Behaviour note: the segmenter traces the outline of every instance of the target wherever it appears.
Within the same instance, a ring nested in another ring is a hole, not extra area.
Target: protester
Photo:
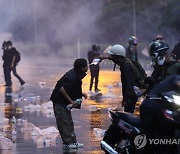
[[[136,102],[138,98],[134,90],[134,88],[136,85],[135,81],[134,81],[132,69],[134,69],[131,67],[132,65],[131,61],[127,58],[126,57],[126,52],[125,48],[121,45],[117,44],[118,45],[113,45],[108,51],[107,49],[107,54],[109,54],[108,59],[112,60],[114,63],[120,66],[121,75],[122,89],[122,93],[123,97],[122,104],[124,107],[124,111],[127,112],[133,113],[134,111]]]
[[[3,65],[4,72],[5,84],[6,82],[5,86],[12,86],[11,74],[11,70],[12,71],[14,75],[19,81],[21,85],[24,85],[25,83],[25,81],[17,74],[16,67],[20,60],[20,53],[15,49],[17,48],[12,47],[12,42],[10,41],[4,41],[2,45],[3,53],[3,54],[2,58],[4,62]]]
[[[7,43],[7,48],[12,51],[11,52],[13,55],[13,60],[11,65],[11,69],[13,73],[13,74],[19,81],[22,86],[23,84],[24,86],[25,82],[17,73],[16,68],[20,60],[20,54],[16,49],[16,48],[12,46],[12,42],[11,41],[7,41],[6,45]]]
[[[98,84],[99,74],[100,66],[99,68],[99,63],[95,64],[92,63],[94,59],[99,57],[100,56],[99,49],[100,51],[100,47],[94,44],[92,46],[92,50],[88,52],[88,57],[90,72],[91,77],[90,79],[90,83],[89,90],[91,93],[93,85],[93,81],[95,80],[94,90],[96,93],[100,91],[100,89],[98,89]]]
[[[150,46],[149,53],[152,58],[152,62],[154,69],[148,82],[150,81],[149,86],[147,90],[147,94],[153,86],[157,84],[161,81],[165,79],[167,76],[175,74],[179,74],[180,70],[180,64],[179,62],[172,59],[171,58],[169,52],[168,53],[169,46],[165,41],[158,40],[154,41],[150,44]]]
[[[173,51],[170,53],[172,54],[174,59],[178,61],[180,61],[180,38],[179,41],[177,44],[175,44]]]
[[[53,91],[50,99],[52,100],[57,126],[63,142],[63,147],[69,149],[74,149],[79,148],[83,146],[83,144],[77,142],[76,136],[74,130],[74,125],[71,114],[71,111],[67,109],[67,105],[72,104],[72,105],[76,105],[76,99],[79,99],[83,97],[87,98],[87,95],[84,93],[82,93],[82,80],[86,75],[87,69],[88,69],[86,60],[82,58],[78,59],[76,59],[74,63],[74,68],[70,70],[61,77],[59,81],[58,80],[54,90]]]
[[[136,36],[132,36],[130,37],[128,43],[129,41],[129,44],[126,50],[126,57],[128,58],[133,62],[134,61],[138,61],[137,45],[138,41],[137,43],[138,40]]]
[[[142,76],[137,78],[139,79],[137,80],[140,80],[135,82],[139,82],[138,87],[141,89],[145,89],[147,85],[144,82],[144,81],[147,76],[146,72],[145,71],[138,60],[138,52],[137,50],[138,40],[136,36],[131,36],[129,39],[128,43],[129,42],[128,48],[127,46],[126,51],[126,57],[131,60],[131,61],[134,65],[137,68],[135,68],[138,72],[136,74],[139,72],[139,75]]]
[[[3,52],[2,59],[4,61],[3,64],[4,77],[5,81],[5,86],[9,87],[10,86],[12,85],[11,76],[11,69],[13,68],[11,68],[13,64],[13,54],[12,50],[10,50],[8,46],[6,41],[4,41],[2,45]]]

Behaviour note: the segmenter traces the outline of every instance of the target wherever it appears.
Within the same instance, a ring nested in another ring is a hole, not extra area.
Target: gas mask
[[[158,66],[162,66],[164,63],[166,59],[164,56],[160,56],[156,57],[153,57],[152,60],[152,64],[154,67]]]
[[[161,66],[163,65],[165,61],[165,57],[159,57],[161,56],[157,57],[157,64]]]
[[[159,53],[154,53],[152,58],[152,62],[153,66],[158,66],[156,65],[161,66],[164,64],[164,63],[166,59],[165,56],[161,55],[157,54]]]

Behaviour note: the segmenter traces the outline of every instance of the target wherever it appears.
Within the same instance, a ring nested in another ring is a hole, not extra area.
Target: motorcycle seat
[[[139,128],[141,123],[140,121],[140,117],[132,114],[132,113],[117,111],[116,112],[116,113],[120,119],[121,119],[126,122],[135,126]]]

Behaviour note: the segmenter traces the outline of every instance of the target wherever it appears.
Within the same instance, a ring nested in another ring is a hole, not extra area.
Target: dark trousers
[[[94,90],[96,91],[98,89],[98,85],[99,71],[99,66],[97,65],[90,65],[90,71],[91,75],[90,84],[89,90],[91,91],[92,89],[94,79],[95,79],[95,83]]]
[[[135,108],[136,103],[138,99],[138,98],[134,96],[135,97],[129,97],[129,98],[126,103],[124,107],[124,111],[126,112],[133,113]]]
[[[12,85],[11,76],[11,69],[10,65],[5,65],[4,67],[3,65],[4,76],[5,82],[7,86],[11,86]]]
[[[24,82],[21,77],[17,74],[16,67],[15,65],[12,69],[12,71],[14,75],[19,81],[21,85],[24,83]]]
[[[57,103],[54,103],[53,106],[56,120],[57,126],[63,142],[63,144],[70,144],[76,142],[77,142],[76,137],[74,130],[74,125],[71,114],[71,111],[67,110],[66,108],[62,106]]]

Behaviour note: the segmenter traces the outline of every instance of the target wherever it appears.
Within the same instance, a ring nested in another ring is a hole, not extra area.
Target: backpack
[[[126,62],[130,64],[132,72],[133,78],[137,87],[139,87],[141,89],[145,89],[147,86],[144,81],[145,81],[145,80],[147,77],[147,75],[145,71],[142,67],[140,63],[137,61],[131,61],[131,60],[126,58]]]
[[[15,48],[14,52],[15,50],[15,62],[16,64],[20,62],[19,61],[21,60],[21,57],[19,51],[18,52]]]

